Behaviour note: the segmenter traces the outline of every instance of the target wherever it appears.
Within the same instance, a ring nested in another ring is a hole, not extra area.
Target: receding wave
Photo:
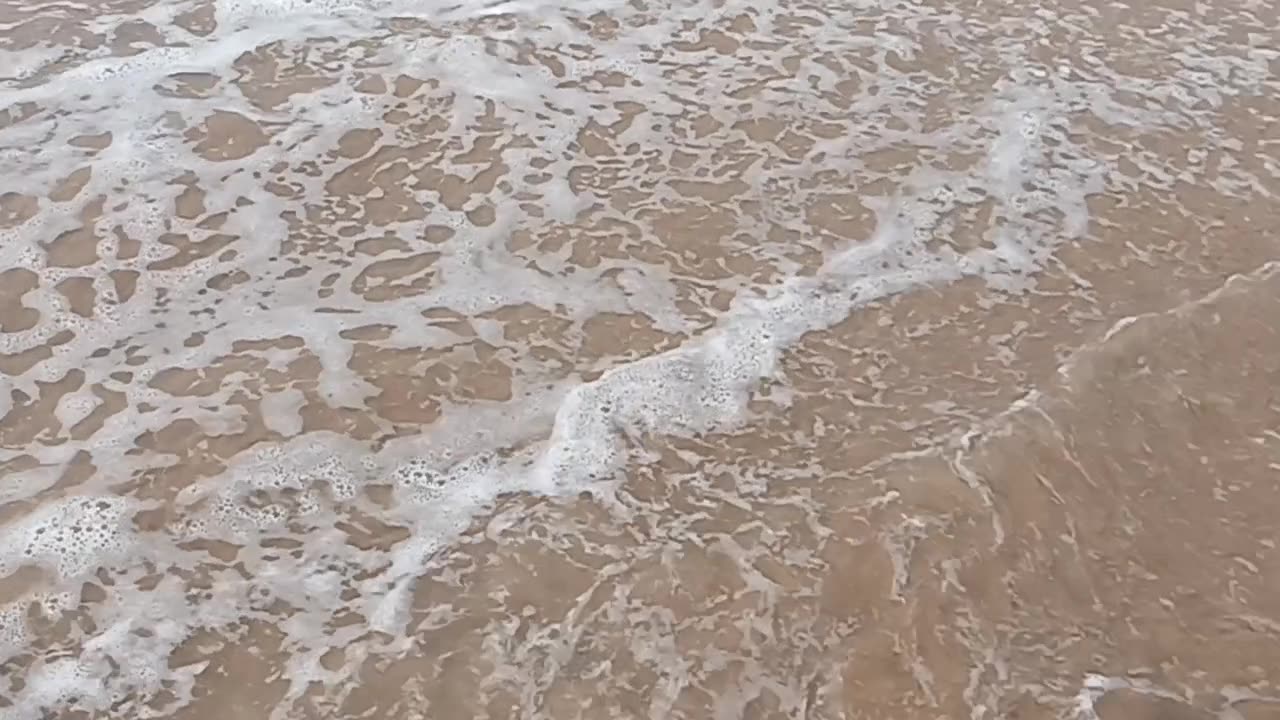
[[[1280,465],[1276,386],[1280,166],[1277,10],[1267,4],[864,2],[478,2],[0,1],[0,618],[0,717],[798,717],[1121,717],[1173,711],[1252,719],[1280,704],[1280,608],[1271,481]]]

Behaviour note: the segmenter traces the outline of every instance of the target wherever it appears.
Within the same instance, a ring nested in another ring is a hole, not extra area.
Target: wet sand
[[[1280,140],[1280,6],[1270,2],[1029,5],[1009,2],[459,4],[159,2],[0,2],[0,718],[1022,718],[1267,720],[1280,717]]]

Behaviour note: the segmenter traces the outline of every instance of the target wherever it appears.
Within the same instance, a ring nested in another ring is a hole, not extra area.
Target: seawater
[[[699,717],[1005,716],[1026,697],[1045,715],[1095,714],[1096,687],[1188,702],[1205,688],[1246,687],[1215,712],[1280,695],[1266,663],[1190,667],[1169,647],[1149,663],[1110,660],[1104,643],[1063,664],[1047,660],[1073,623],[1110,605],[1080,529],[1100,497],[1146,497],[1095,475],[1138,452],[1170,458],[1163,482],[1248,455],[1261,475],[1273,440],[1157,454],[1143,438],[1077,447],[1062,426],[1148,377],[1201,378],[1196,362],[1115,379],[1112,364],[1171,362],[1236,321],[1259,340],[1229,358],[1248,367],[1187,390],[1152,390],[1147,397],[1215,403],[1244,427],[1269,423],[1230,405],[1264,384],[1277,244],[1276,7],[1267,3],[1159,5],[896,2],[194,2],[0,3],[0,650],[0,715],[13,718],[130,716]],[[1057,621],[1010,629],[986,601],[1018,619],[1019,574],[1067,593]],[[1054,434],[1056,470],[977,469],[990,454],[1015,457]],[[1095,408],[1079,430],[1114,424],[1113,439],[1165,421]],[[1222,551],[1260,583],[1276,582],[1262,532],[1255,551]],[[843,671],[824,670],[807,657],[853,658]],[[1164,675],[1146,684],[1099,678],[1131,672]],[[1142,525],[1128,509],[1099,529]],[[1062,475],[1079,469],[1079,510]],[[1245,522],[1231,543],[1258,533]]]

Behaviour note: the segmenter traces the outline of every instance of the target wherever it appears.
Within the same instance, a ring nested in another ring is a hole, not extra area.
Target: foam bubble
[[[36,564],[55,572],[63,581],[77,579],[100,565],[126,553],[136,540],[127,523],[131,509],[136,506],[128,499],[115,496],[88,496],[53,502],[0,529],[0,544],[7,550],[0,554],[0,575],[6,575],[29,563]]]

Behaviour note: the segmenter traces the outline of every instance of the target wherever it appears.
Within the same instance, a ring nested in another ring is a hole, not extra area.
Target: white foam
[[[127,523],[134,503],[125,498],[113,496],[84,496],[53,502],[0,529],[0,546],[7,550],[0,554],[0,576],[7,575],[26,564],[35,564],[54,572],[62,581],[74,581],[104,563],[109,563],[127,553],[136,540]]]
[[[286,438],[292,437],[300,433],[303,428],[303,419],[299,413],[305,402],[305,397],[299,390],[289,389],[278,393],[274,393],[264,398],[261,407],[264,419],[268,426]]]

